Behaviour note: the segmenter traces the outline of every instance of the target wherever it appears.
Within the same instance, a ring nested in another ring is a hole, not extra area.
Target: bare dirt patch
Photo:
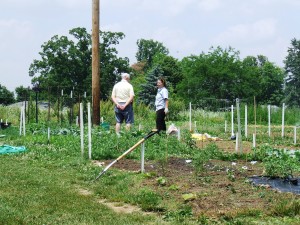
[[[128,214],[136,212],[139,212],[145,214],[152,214],[148,212],[147,213],[142,211],[139,207],[132,205],[119,202],[111,202],[105,199],[99,199],[98,202],[106,206],[114,211],[114,212],[119,213],[124,213]],[[79,194],[85,196],[89,196],[93,194],[90,190],[82,189],[83,188],[78,188]]]
[[[105,205],[117,213],[124,213],[128,214],[136,212],[141,212],[143,211],[139,208],[135,206],[127,204],[125,204],[118,202],[111,202],[102,199],[98,201],[98,202],[104,205]]]
[[[142,185],[150,187],[154,189],[163,196],[170,196],[183,204],[188,204],[192,207],[194,215],[205,215],[214,218],[225,216],[234,216],[238,214],[261,212],[268,214],[272,209],[278,200],[300,198],[300,196],[289,193],[281,193],[268,187],[257,187],[252,185],[248,179],[249,177],[263,175],[264,171],[262,165],[258,162],[256,163],[244,160],[240,160],[233,162],[217,160],[210,160],[206,165],[206,170],[198,174],[189,159],[169,157],[165,162],[149,161],[145,161],[145,173],[155,174],[144,180]],[[141,170],[141,166],[139,161],[126,159],[123,159],[112,166],[121,170],[136,172]],[[235,151],[235,141],[215,141],[219,148],[230,152]],[[189,201],[185,201],[181,195],[190,193],[197,197]],[[157,177],[164,177],[167,182],[164,186],[158,184]],[[244,152],[251,151],[251,143],[245,143]],[[103,161],[105,167],[112,161]],[[202,142],[203,146],[210,144]],[[174,190],[169,187],[178,187]]]

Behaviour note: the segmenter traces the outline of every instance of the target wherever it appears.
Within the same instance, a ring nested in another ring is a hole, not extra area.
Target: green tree
[[[55,35],[47,42],[42,45],[42,51],[40,52],[41,60],[34,60],[29,69],[29,75],[33,77],[32,83],[38,83],[42,91],[46,94],[56,95],[59,93],[58,89],[63,89],[65,93],[73,92],[73,96],[78,95],[83,95],[86,91],[88,96],[91,96],[91,85],[92,81],[91,72],[91,34],[87,33],[86,28],[75,28],[69,31],[71,38]],[[117,49],[113,46],[118,44],[120,39],[124,39],[124,34],[120,32],[119,33],[107,32],[100,32],[100,77],[100,83],[101,99],[107,99],[114,84],[118,73],[128,70],[129,60],[117,57]]]
[[[5,105],[8,105],[14,103],[15,101],[14,97],[14,93],[9,91],[6,87],[0,84],[0,106],[1,104]]]
[[[270,62],[265,56],[259,55],[256,57],[252,56],[248,56],[242,61],[243,73],[247,75],[245,75],[245,83],[248,87],[247,89],[249,101],[253,100],[253,96],[256,96],[256,100],[261,104],[270,104],[279,105],[283,97],[283,82],[284,74],[283,70],[279,67]]]
[[[86,90],[87,79],[91,72],[91,52],[90,41],[91,37],[84,28],[76,28],[69,31],[69,32],[77,42],[77,43],[65,36],[61,36],[56,35],[42,45],[42,51],[40,52],[41,60],[34,60],[29,69],[29,75],[33,77],[32,83],[39,84],[39,88],[48,94],[48,86],[50,89],[50,93],[55,94],[58,92],[56,88],[63,89],[65,94],[76,91],[78,93],[83,93],[84,88]]]
[[[144,71],[146,71],[150,68],[152,67],[154,58],[156,54],[160,54],[167,55],[169,54],[169,50],[161,43],[157,41],[151,40],[153,39],[147,40],[143,39],[139,39],[137,42],[138,50],[136,54],[136,58],[138,62],[144,62],[145,64]]]
[[[282,89],[283,73],[281,69],[268,61],[266,57],[261,55],[256,57],[250,56],[246,57],[242,62],[240,59],[239,52],[230,47],[227,49],[218,48],[211,48],[207,54],[203,53],[198,56],[185,57],[180,63],[184,76],[184,78],[178,86],[178,93],[187,101],[191,101],[195,103],[202,102],[202,104],[206,104],[204,100],[208,98],[213,99],[226,99],[231,101],[239,98],[246,102],[252,102],[255,95],[261,103],[279,104],[282,97]]]
[[[153,64],[155,66],[160,66],[163,72],[164,76],[164,77],[168,83],[168,87],[170,88],[170,85],[176,94],[176,90],[177,84],[181,82],[183,78],[183,76],[178,60],[171,56],[166,55],[159,53],[154,57]]]
[[[294,38],[291,42],[291,47],[288,48],[288,54],[284,62],[285,64],[285,71],[286,75],[285,80],[286,80],[285,91],[285,101],[288,105],[292,106],[296,106],[299,107],[300,103],[300,52],[300,40],[298,40]]]
[[[215,49],[213,47],[207,55],[203,52],[198,56],[185,57],[180,63],[184,76],[184,78],[178,86],[178,93],[186,100],[196,102],[205,98],[224,99],[244,98],[244,91],[240,84],[243,84],[243,79],[241,71],[241,63],[239,59],[239,52],[233,51],[235,50],[231,48],[223,50],[219,47]]]
[[[20,87],[16,87],[15,91],[17,96],[16,97],[16,101],[19,102],[24,101],[28,101],[30,93],[30,92],[29,88],[26,88],[22,86],[18,86]]]
[[[100,91],[101,99],[105,100],[109,99],[111,95],[111,91],[115,83],[120,80],[119,74],[123,72],[130,72],[131,70],[129,67],[129,60],[127,57],[123,58],[117,56],[118,52],[115,46],[126,36],[121,32],[100,32],[100,39],[101,37],[100,44],[100,87],[101,85]],[[91,84],[91,82],[88,83]]]
[[[282,69],[267,60],[267,61],[264,62],[260,68],[261,81],[260,86],[261,94],[259,97],[262,103],[277,105],[281,105],[280,104],[283,98],[283,89],[284,73]]]
[[[146,78],[146,82],[145,84],[141,84],[141,90],[139,93],[138,98],[138,102],[141,102],[153,108],[154,108],[155,98],[157,92],[156,83],[158,78],[162,76],[163,76],[163,71],[159,65],[155,66],[146,74],[145,80]]]

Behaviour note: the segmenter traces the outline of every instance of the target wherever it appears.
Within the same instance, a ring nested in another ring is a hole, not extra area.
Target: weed
[[[259,192],[258,194],[260,198],[264,198],[266,194],[264,193],[266,192]]]
[[[235,177],[234,170],[231,169],[227,169],[227,177],[230,181],[234,182],[236,178]]]
[[[169,211],[165,213],[164,218],[165,220],[170,221],[183,222],[186,218],[190,218],[193,215],[191,206],[187,205],[182,205],[178,210],[174,211]]]
[[[287,216],[295,216],[300,215],[300,200],[296,199],[292,201],[285,200],[279,201],[281,202],[276,202],[272,211],[271,214],[277,216],[282,216],[280,217]]]
[[[168,183],[167,182],[166,178],[162,177],[160,177],[156,179],[157,183],[161,186],[164,186]]]
[[[174,184],[173,184],[169,186],[169,190],[174,191],[175,191],[179,190],[179,186]]]
[[[160,208],[160,205],[162,198],[160,195],[149,189],[145,188],[144,188],[140,190],[136,196],[135,201],[140,205],[143,210],[148,211],[161,211],[163,210],[161,206]]]

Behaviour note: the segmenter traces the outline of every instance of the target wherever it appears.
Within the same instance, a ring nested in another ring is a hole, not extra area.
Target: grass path
[[[152,216],[136,211],[129,213],[120,213],[107,206],[107,203],[102,202],[89,191],[88,182],[83,181],[81,176],[77,176],[77,168],[73,161],[73,167],[67,164],[63,164],[63,160],[49,161],[33,160],[29,157],[30,153],[10,155],[0,155],[0,169],[1,173],[0,180],[0,224],[153,224],[153,221],[160,220]],[[78,191],[78,186],[83,186],[88,194],[84,194]]]

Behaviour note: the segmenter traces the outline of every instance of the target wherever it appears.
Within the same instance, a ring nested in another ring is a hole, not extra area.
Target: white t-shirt
[[[127,80],[122,79],[121,81],[114,85],[112,92],[112,96],[116,96],[115,97],[117,101],[117,102],[121,103],[125,103],[130,97],[130,96],[134,96],[134,92],[133,87]]]
[[[164,100],[168,99],[168,91],[165,87],[161,87],[163,88],[158,89],[155,101],[156,111],[160,110],[161,109],[165,108],[166,104],[166,101]]]

